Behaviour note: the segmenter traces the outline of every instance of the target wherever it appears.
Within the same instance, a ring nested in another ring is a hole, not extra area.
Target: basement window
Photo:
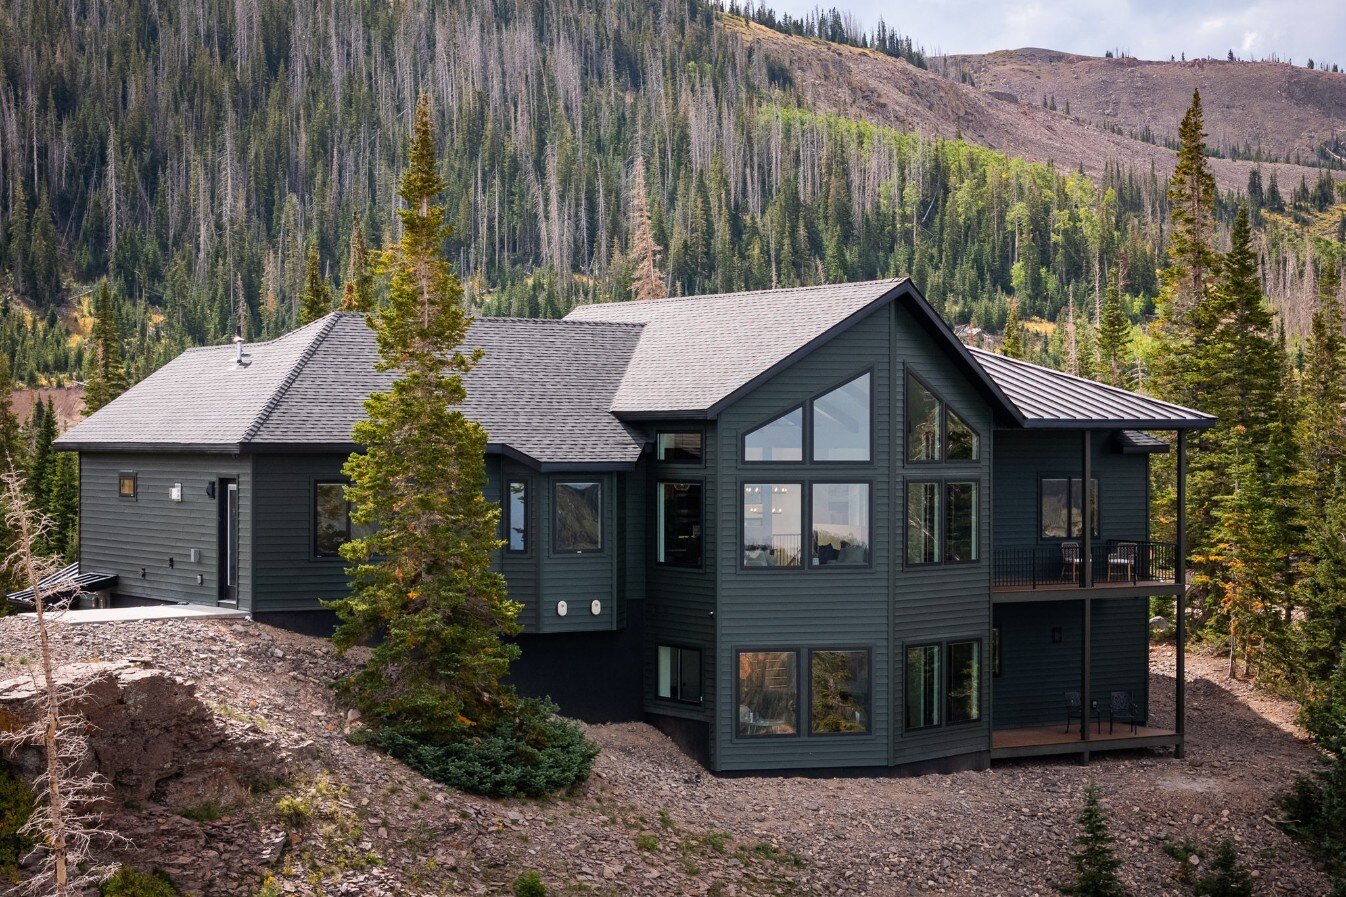
[[[138,475],[134,472],[120,472],[118,480],[118,497],[122,499],[137,500]]]
[[[657,693],[658,697],[683,703],[702,704],[702,655],[699,649],[665,645],[658,645],[658,680]]]
[[[781,651],[742,651],[737,654],[738,678],[738,713],[737,736],[744,737],[798,735],[798,653],[792,650]]]

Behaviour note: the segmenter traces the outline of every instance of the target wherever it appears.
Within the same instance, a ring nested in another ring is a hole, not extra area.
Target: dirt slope
[[[1054,96],[1059,109],[1069,101],[1072,115],[1106,125],[1116,125],[1128,132],[1149,126],[1158,138],[1175,138],[1178,124],[1190,101],[1193,88],[1201,89],[1210,143],[1222,149],[1252,147],[1273,158],[1308,162],[1314,160],[1320,147],[1346,131],[1346,73],[1332,73],[1284,64],[1201,59],[1183,62],[1170,62],[1090,57],[1032,48],[977,55],[955,55],[931,62],[936,66],[943,62],[951,72],[968,71],[979,90],[1012,93],[1024,104],[1040,104],[1042,96]]]
[[[957,137],[1022,158],[1069,168],[1081,167],[1092,176],[1101,176],[1106,163],[1115,160],[1142,170],[1152,163],[1164,178],[1172,171],[1174,153],[1164,147],[1125,137],[1061,114],[1042,109],[1035,93],[1032,102],[1017,102],[952,80],[873,51],[787,35],[741,19],[723,17],[724,28],[785,66],[812,108],[903,130],[951,138]],[[1213,158],[1211,165],[1221,190],[1244,190],[1252,163]],[[1297,184],[1302,175],[1316,181],[1321,169],[1290,165],[1263,166],[1265,172],[1275,167],[1281,185]],[[1185,104],[1171,119],[1175,130]]]

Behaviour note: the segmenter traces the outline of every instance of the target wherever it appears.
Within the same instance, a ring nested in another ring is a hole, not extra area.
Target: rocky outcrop
[[[109,797],[123,803],[155,802],[176,809],[206,806],[230,807],[241,802],[252,789],[282,780],[294,752],[272,743],[248,724],[218,716],[197,697],[195,684],[138,661],[68,664],[57,669],[58,686],[76,696],[69,711],[87,720],[91,771],[97,771],[111,786]],[[28,675],[0,682],[0,729],[17,732],[40,712],[38,679]],[[39,774],[44,759],[41,747],[21,747],[5,759],[29,779]]]

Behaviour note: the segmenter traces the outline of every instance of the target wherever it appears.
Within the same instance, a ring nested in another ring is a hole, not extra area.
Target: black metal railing
[[[1082,546],[1077,542],[1066,542],[1057,545],[995,550],[993,558],[993,588],[1005,590],[1031,590],[1041,588],[1081,587],[1085,573]],[[1107,540],[1091,544],[1092,580],[1095,586],[1155,583],[1168,584],[1175,582],[1175,552],[1173,543],[1141,540]]]

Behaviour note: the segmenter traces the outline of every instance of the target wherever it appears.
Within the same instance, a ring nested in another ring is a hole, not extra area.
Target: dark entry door
[[[218,548],[219,568],[218,574],[220,603],[238,603],[238,575],[239,567],[238,552],[239,542],[238,481],[233,478],[222,478],[218,480],[219,534],[219,544]]]

